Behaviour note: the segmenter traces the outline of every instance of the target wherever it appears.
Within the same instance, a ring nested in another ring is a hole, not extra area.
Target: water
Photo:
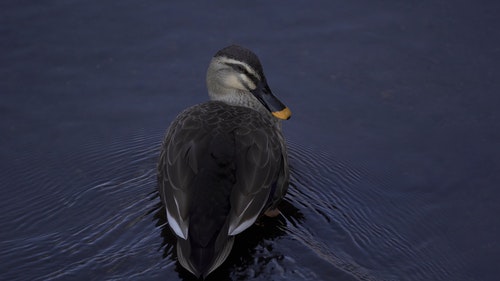
[[[210,58],[218,49],[235,42],[253,49],[262,60],[271,88],[292,110],[293,118],[283,124],[290,148],[292,183],[280,218],[263,220],[240,236],[227,262],[212,276],[212,280],[496,280],[499,272],[499,210],[500,152],[498,64],[500,51],[498,5],[468,1],[421,1],[417,3],[357,1],[350,3],[328,1],[273,3],[263,1],[243,2],[177,3],[122,1],[115,3],[76,1],[3,1],[0,5],[0,188],[3,197],[0,207],[0,280],[188,280],[192,279],[176,262],[175,239],[168,229],[156,190],[155,166],[162,137],[170,121],[185,107],[206,100],[204,76]]]

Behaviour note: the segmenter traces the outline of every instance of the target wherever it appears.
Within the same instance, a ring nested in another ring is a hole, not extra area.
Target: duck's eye
[[[246,71],[246,70],[243,66],[239,65],[236,65],[234,66],[237,71],[241,73],[245,73]]]

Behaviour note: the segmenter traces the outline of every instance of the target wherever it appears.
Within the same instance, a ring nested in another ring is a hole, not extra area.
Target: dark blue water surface
[[[499,63],[500,59],[500,8],[494,1],[240,1],[173,2],[161,1],[51,1],[5,0],[0,3],[0,187],[0,280],[191,280],[190,275],[177,264],[173,236],[169,230],[156,190],[156,163],[162,137],[171,120],[185,107],[207,100],[204,75],[210,58],[218,49],[236,42],[254,50],[260,56],[272,90],[292,109],[293,117],[283,125],[289,143],[292,181],[280,218],[263,220],[239,236],[227,262],[212,275],[212,280],[498,280],[500,273],[500,109]]]

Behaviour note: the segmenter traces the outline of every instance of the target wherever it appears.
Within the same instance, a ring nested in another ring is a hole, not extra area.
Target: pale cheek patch
[[[224,83],[226,87],[230,88],[234,88],[242,90],[245,90],[244,84],[243,86],[241,82],[236,75],[229,75],[224,78]]]
[[[224,78],[224,82],[225,86],[229,88],[233,88],[246,91],[250,89],[251,90],[255,90],[256,86],[247,76],[243,74],[238,74],[240,75],[229,75]]]

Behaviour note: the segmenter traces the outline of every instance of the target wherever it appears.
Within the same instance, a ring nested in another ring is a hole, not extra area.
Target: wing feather
[[[189,212],[191,201],[191,183],[194,179],[198,169],[197,152],[201,149],[198,144],[203,143],[202,139],[204,138],[203,123],[199,121],[199,112],[194,108],[189,108],[183,112],[174,120],[170,126],[165,139],[160,157],[158,169],[160,187],[160,193],[166,208],[168,222],[176,234],[184,239],[187,239],[189,227]]]
[[[173,121],[167,133],[160,156],[159,166],[160,192],[166,207],[170,224],[178,236],[187,239],[189,224],[189,212],[193,195],[192,184],[203,165],[200,161],[210,149],[209,145],[221,134],[234,138],[234,157],[233,161],[235,165],[235,182],[229,197],[230,203],[230,209],[226,221],[228,235],[235,235],[252,225],[260,214],[270,207],[274,207],[285,193],[288,183],[288,173],[286,152],[283,138],[276,125],[256,111],[247,108],[230,106],[220,103],[211,102],[192,107],[184,111]]]
[[[281,170],[285,169],[283,158],[285,157],[283,148],[280,142],[280,136],[274,126],[270,126],[263,121],[263,126],[256,126],[253,129],[237,135],[237,143],[241,152],[236,160],[238,168],[236,172],[237,181],[235,186],[231,195],[231,205],[232,207],[229,218],[229,235],[235,235],[241,232],[253,224],[259,215],[268,207],[269,197],[273,197],[276,195],[272,194],[272,186],[287,184],[284,179],[280,181],[279,177]]]

